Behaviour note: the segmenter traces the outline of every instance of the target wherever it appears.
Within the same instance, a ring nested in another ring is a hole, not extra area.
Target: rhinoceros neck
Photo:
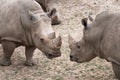
[[[27,31],[26,38],[26,44],[32,46],[34,46],[34,42],[33,39],[32,34],[35,34],[31,31],[29,31],[28,33]]]

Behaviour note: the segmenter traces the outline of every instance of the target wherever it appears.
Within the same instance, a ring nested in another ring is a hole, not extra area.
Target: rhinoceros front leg
[[[25,47],[25,52],[26,58],[25,65],[28,66],[34,66],[36,64],[34,60],[33,59],[33,53],[36,48],[34,47],[27,47],[29,46]]]
[[[16,46],[17,46],[16,43],[10,41],[4,40],[1,42],[3,49],[4,55],[2,59],[0,61],[0,65],[5,66],[9,66],[11,63],[11,59],[10,59],[12,55],[14,50],[15,50]]]
[[[117,64],[112,62],[112,64],[113,70],[115,74],[118,79],[119,80],[120,80],[120,65]]]

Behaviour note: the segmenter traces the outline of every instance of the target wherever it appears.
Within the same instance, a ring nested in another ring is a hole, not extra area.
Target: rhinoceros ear
[[[48,38],[50,39],[54,39],[56,37],[55,32],[48,34]]]
[[[56,14],[57,10],[54,8],[49,12],[47,14],[49,18],[50,16],[50,18]]]
[[[68,35],[68,44],[71,45],[74,41],[75,43],[75,41],[71,35]]]
[[[55,46],[56,47],[60,47],[62,43],[62,39],[60,35],[59,37],[58,37],[54,39],[53,38],[53,43]]]
[[[87,23],[88,18],[83,18],[81,21],[81,22],[84,27],[84,29],[87,29],[88,24]]]
[[[29,20],[33,22],[34,23],[36,23],[38,20],[39,15],[38,17],[38,15],[33,13],[34,12],[29,11]]]

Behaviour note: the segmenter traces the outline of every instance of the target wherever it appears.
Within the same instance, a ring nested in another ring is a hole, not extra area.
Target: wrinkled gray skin
[[[101,13],[96,16],[95,20],[91,17],[89,15],[89,20],[91,20],[91,22],[89,25],[87,22],[88,17],[81,20],[81,21],[84,27],[83,34],[83,35],[82,39],[79,41],[75,41],[70,35],[69,38],[69,46],[71,50],[71,52],[70,57],[71,61],[75,61],[79,63],[90,61],[92,59],[98,56],[99,57],[105,59],[110,62],[112,63],[113,69],[116,76],[119,80],[120,80],[120,13],[107,11]]]
[[[10,59],[16,47],[21,46],[25,46],[25,50],[26,60],[25,65],[30,66],[34,65],[35,63],[32,58],[33,57],[33,53],[36,48],[37,48],[43,52],[47,57],[51,59],[52,58],[59,57],[61,54],[60,50],[61,44],[61,39],[60,35],[57,39],[55,36],[55,33],[53,29],[52,28],[51,24],[51,20],[42,9],[41,7],[36,1],[32,0],[0,0],[0,42],[2,45],[4,53],[4,56],[2,60],[1,58],[0,65],[7,66],[11,64],[11,59]],[[50,13],[49,15],[53,16],[55,12],[54,8]]]
[[[42,7],[44,11],[48,13],[50,11],[53,9],[56,9],[56,13],[52,16],[51,17],[52,21],[52,25],[56,25],[61,23],[60,16],[59,18],[59,13],[58,9],[57,0],[36,0]]]

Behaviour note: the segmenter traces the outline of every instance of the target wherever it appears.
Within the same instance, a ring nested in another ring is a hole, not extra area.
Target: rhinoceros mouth
[[[70,59],[70,60],[78,63],[82,63],[85,62],[76,58],[75,59],[71,58]]]
[[[85,61],[79,60],[75,61],[78,63],[83,63]]]
[[[44,54],[45,54],[48,59],[53,59],[54,58],[62,56],[60,55],[54,55],[50,53],[45,52]]]
[[[51,59],[55,57],[51,54],[49,54],[48,53],[47,58]]]
[[[77,58],[70,57],[71,62],[72,61],[75,61],[76,63],[77,59]]]

